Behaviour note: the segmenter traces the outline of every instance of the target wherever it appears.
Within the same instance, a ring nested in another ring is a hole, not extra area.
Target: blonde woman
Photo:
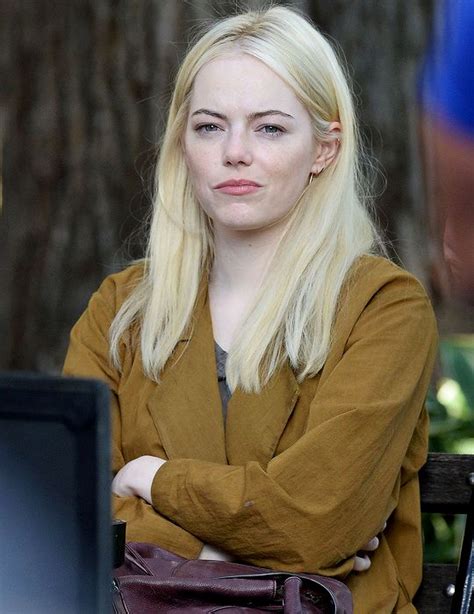
[[[436,347],[435,321],[425,292],[413,277],[378,254],[384,252],[368,212],[353,105],[347,81],[331,46],[311,24],[289,8],[277,7],[227,18],[214,25],[189,51],[178,73],[160,154],[148,251],[144,260],[105,280],[74,328],[64,370],[66,374],[96,376],[106,381],[112,390],[114,514],[128,521],[128,540],[151,542],[187,557],[228,557],[275,569],[313,572],[343,578],[352,590],[356,612],[415,612],[411,601],[420,583],[422,558],[417,474],[427,455],[427,420],[424,404]],[[369,559],[359,551],[374,550]]]

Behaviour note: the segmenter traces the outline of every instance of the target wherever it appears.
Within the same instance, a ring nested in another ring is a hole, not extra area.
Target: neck
[[[223,228],[215,228],[215,257],[212,269],[210,282],[213,287],[228,292],[241,294],[242,293],[249,297],[255,294],[261,284],[269,264],[274,254],[281,236],[281,228],[270,228],[265,231],[236,231]]]
[[[214,338],[223,349],[228,351],[240,326],[255,298],[280,239],[281,229],[274,227],[262,231],[244,232],[215,227],[214,232],[215,256],[209,282],[209,296]]]

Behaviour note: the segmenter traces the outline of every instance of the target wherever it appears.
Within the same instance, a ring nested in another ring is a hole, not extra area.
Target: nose
[[[223,162],[225,166],[237,166],[241,164],[247,166],[251,165],[253,158],[253,156],[248,137],[243,130],[229,131],[227,137],[224,141]]]

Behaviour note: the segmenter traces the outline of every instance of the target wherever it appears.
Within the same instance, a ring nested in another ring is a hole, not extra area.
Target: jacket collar
[[[289,365],[285,365],[269,382],[259,394],[247,393],[237,389],[229,401],[225,431],[217,377],[214,342],[207,290],[203,285],[200,290],[194,313],[191,337],[179,341],[163,372],[161,378],[148,402],[148,407],[168,458],[192,458],[214,462],[241,465],[254,459],[265,467],[273,456],[279,440],[296,404],[299,392],[297,381]]]

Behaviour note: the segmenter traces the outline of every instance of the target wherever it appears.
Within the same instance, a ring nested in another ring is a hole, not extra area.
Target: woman
[[[306,20],[288,8],[278,7],[225,19],[209,30],[187,54],[177,78],[157,170],[157,188],[146,260],[106,279],[73,330],[64,372],[103,378],[112,389],[114,514],[128,521],[128,539],[152,542],[187,557],[209,556],[210,548],[249,563],[278,569],[301,570],[344,578],[352,591],[356,612],[414,612],[411,600],[420,582],[422,556],[417,474],[427,453],[427,420],[424,404],[436,347],[435,323],[428,299],[416,279],[376,253],[383,249],[367,213],[353,105],[347,82],[330,45]],[[370,569],[362,572],[360,549],[373,547],[379,532],[380,544],[372,555]]]

